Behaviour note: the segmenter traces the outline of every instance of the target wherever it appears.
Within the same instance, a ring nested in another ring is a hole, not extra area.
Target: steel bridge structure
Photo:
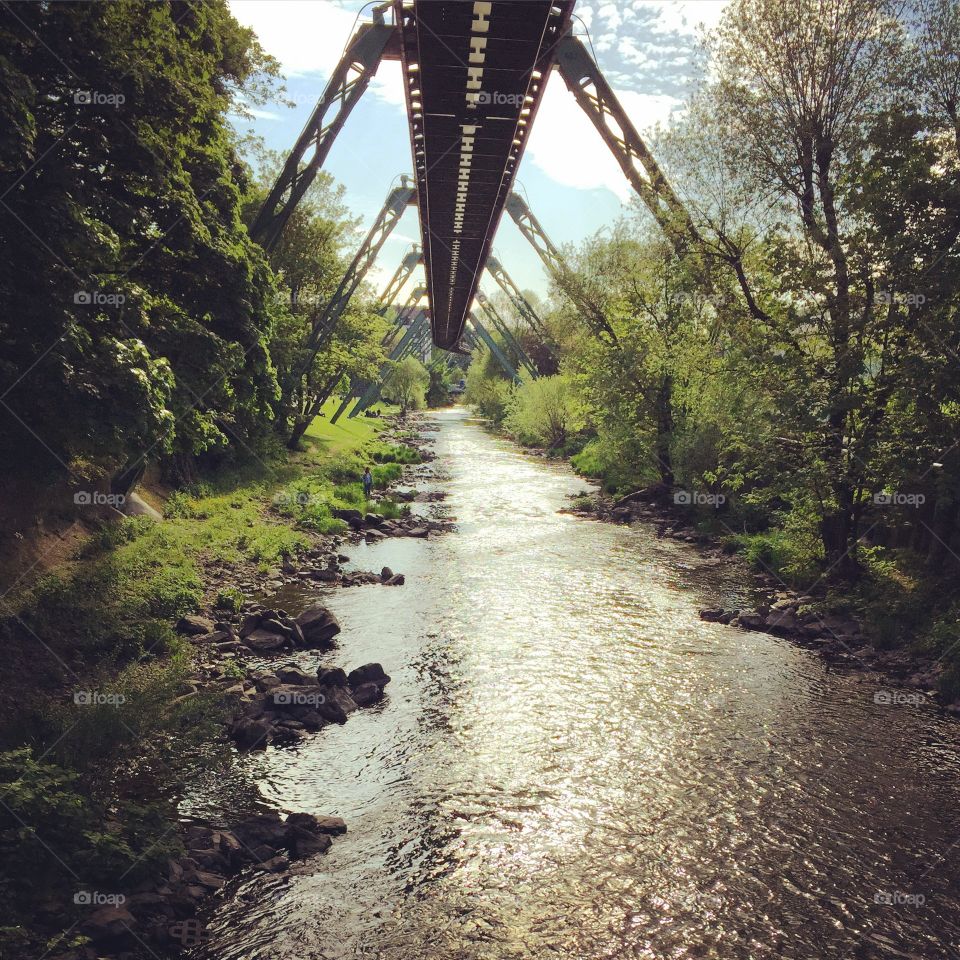
[[[511,380],[540,373],[496,307],[478,288],[485,268],[515,312],[549,354],[556,351],[547,327],[490,250],[504,210],[537,253],[548,274],[577,306],[581,320],[593,335],[616,344],[616,335],[598,307],[584,294],[568,265],[524,200],[511,188],[549,78],[556,71],[594,126],[674,250],[681,255],[700,242],[696,227],[589,52],[570,27],[574,0],[393,0],[374,8],[371,22],[360,23],[251,227],[251,236],[269,251],[277,242],[291,214],[319,172],[337,136],[384,59],[401,61],[414,174],[396,181],[332,297],[312,315],[297,379],[306,377],[316,355],[327,346],[340,319],[407,207],[418,208],[422,243],[406,254],[382,293],[377,308],[383,317],[395,310],[394,325],[382,344],[390,350],[377,382],[356,384],[334,416],[336,420],[355,399],[352,417],[373,403],[396,361],[429,344],[458,354],[484,343]],[[425,278],[398,311],[395,305],[406,285],[420,268]],[[343,377],[332,377],[312,404],[317,411]]]

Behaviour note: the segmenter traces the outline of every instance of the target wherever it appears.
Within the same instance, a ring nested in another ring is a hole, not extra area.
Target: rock
[[[397,574],[385,581],[385,585],[392,586],[397,586],[404,585],[405,581],[405,576],[402,574]]]
[[[223,643],[235,642],[235,638],[232,633],[224,630],[216,629],[211,632],[203,634],[191,634],[193,642],[200,644],[212,644],[218,646]]]
[[[327,608],[321,605],[313,605],[300,614],[296,621],[303,633],[306,645],[321,645],[329,643],[341,630],[339,622]]]
[[[373,542],[377,542],[386,539],[386,535],[378,529],[368,529],[365,534],[365,538],[368,543]]]
[[[321,667],[317,673],[317,681],[321,686],[340,687],[346,687],[348,684],[346,672],[341,668],[329,668]]]
[[[429,536],[429,532],[428,528],[420,526],[422,527],[415,527],[408,530],[406,534],[408,537],[419,538],[426,538]]]
[[[132,929],[138,924],[132,913],[122,905],[110,905],[98,909],[81,924],[82,932],[96,942],[120,939],[132,935]]]
[[[289,868],[290,862],[287,856],[283,855],[278,855],[269,859],[259,862],[259,868],[268,872],[275,873],[280,873],[285,871]]]
[[[370,663],[352,670],[347,678],[348,685],[353,688],[365,683],[371,682],[382,688],[392,679],[385,673],[380,663]]]
[[[239,630],[239,638],[244,639],[251,633],[259,627],[262,618],[259,612],[253,612],[246,615],[241,622]]]
[[[309,577],[317,581],[330,583],[337,582],[340,576],[339,572],[335,569],[328,568],[324,569],[317,569],[309,571]]]
[[[249,854],[258,859],[265,859],[262,855],[271,856],[286,844],[287,826],[276,811],[271,811],[254,815],[236,824],[233,828],[233,833],[238,841]]]
[[[312,674],[308,673],[296,665],[285,665],[276,670],[276,675],[281,684],[286,685],[308,685],[312,686],[317,684],[317,677]]]
[[[305,813],[291,813],[287,819],[287,824],[299,830],[304,830],[317,834],[341,835],[347,831],[347,824],[342,818],[333,816],[321,816]]]
[[[297,683],[283,684],[271,690],[268,695],[269,709],[285,714],[296,714],[313,710],[317,710],[324,716],[322,706],[328,700],[328,696],[316,683],[315,679],[307,675],[311,685],[302,685]]]
[[[261,692],[266,692],[279,686],[281,682],[279,678],[272,674],[266,674],[255,678],[255,684],[257,689]]]
[[[731,624],[740,614],[740,609],[735,609],[733,610],[725,611],[717,622],[727,625]]]
[[[352,688],[351,695],[358,707],[365,707],[377,702],[384,698],[384,692],[382,687],[375,683],[371,682],[364,682]]]
[[[739,614],[732,623],[745,629],[750,630],[763,630],[767,621],[761,613],[745,611]]]
[[[708,622],[720,622],[720,621],[724,614],[723,608],[717,607],[713,608],[704,608],[699,611],[699,616],[701,620]]]
[[[270,629],[259,627],[247,635],[244,639],[246,646],[255,652],[268,652],[292,647],[292,642],[289,636],[285,633]],[[272,626],[279,627],[278,623]]]
[[[356,523],[362,524],[363,520],[363,515],[359,510],[351,509],[334,509],[332,512],[334,517],[345,521],[353,526]]]
[[[250,718],[237,721],[230,728],[230,735],[240,749],[248,750],[257,749],[266,749],[272,727],[264,720]]]
[[[775,609],[767,617],[765,629],[773,634],[789,637],[794,636],[803,631],[804,627],[796,615],[794,609],[787,607]]]
[[[177,632],[189,636],[196,636],[214,633],[214,624],[212,620],[196,615],[187,615],[179,619],[176,625]]]
[[[286,556],[284,556],[281,563],[281,569],[284,574],[296,574],[298,567]]]
[[[310,710],[299,714],[299,719],[305,729],[314,732],[318,731],[328,723],[316,710]]]
[[[385,582],[391,579],[394,575],[393,571],[388,566],[384,566],[381,571],[380,576],[381,580]]]
[[[342,724],[346,722],[348,714],[354,712],[357,708],[357,704],[352,695],[346,687],[321,687],[323,694],[323,701],[316,705],[316,712],[326,721]]]
[[[291,845],[291,853],[296,858],[301,859],[326,853],[332,844],[331,837],[324,835],[315,835],[307,833],[301,833],[296,835]]]

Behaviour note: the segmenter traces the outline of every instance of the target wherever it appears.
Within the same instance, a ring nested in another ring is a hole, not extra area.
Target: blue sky
[[[681,104],[698,74],[697,32],[716,23],[727,0],[696,0],[605,2],[580,0],[575,7],[575,33],[588,33],[600,65],[641,134],[657,123],[666,124]],[[622,173],[556,73],[548,84],[518,175],[517,185],[555,244],[580,241],[617,218],[633,195]],[[237,128],[260,135],[271,149],[287,151],[299,135],[348,39],[362,2],[355,0],[229,0],[234,17],[255,30],[265,48],[279,60],[286,78],[286,96],[296,107],[273,104],[258,108],[252,124],[238,119]],[[346,186],[347,204],[368,229],[397,175],[412,171],[399,63],[386,62],[352,114],[327,159],[325,169]],[[494,251],[520,286],[544,294],[548,284],[540,261],[506,215],[494,243]],[[420,232],[414,208],[409,210],[385,246],[370,279],[381,288]],[[496,287],[485,277],[481,286],[490,293]]]

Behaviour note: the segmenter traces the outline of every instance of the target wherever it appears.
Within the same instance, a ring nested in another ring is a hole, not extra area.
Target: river
[[[253,875],[213,916],[203,957],[212,960],[378,958],[389,960],[532,960],[536,958],[804,958],[960,957],[960,902],[955,843],[960,837],[960,727],[927,705],[877,703],[878,681],[829,669],[816,655],[777,638],[699,621],[698,607],[748,600],[738,566],[707,561],[686,544],[658,539],[650,526],[611,526],[557,512],[585,485],[565,466],[526,455],[456,409],[435,414],[437,462],[458,532],[425,540],[396,539],[349,549],[355,567],[378,570],[385,564],[407,575],[402,588],[317,589],[288,603],[323,598],[344,624],[338,651],[300,659],[350,667],[376,659],[393,678],[384,701],[298,745],[241,758],[239,772],[277,809],[343,816],[350,827],[326,855],[298,866],[293,876]]]

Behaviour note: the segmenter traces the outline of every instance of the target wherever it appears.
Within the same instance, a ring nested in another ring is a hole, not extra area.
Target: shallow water
[[[584,481],[487,434],[460,409],[437,414],[437,466],[448,474],[445,510],[458,518],[459,532],[427,540],[392,540],[348,550],[356,567],[404,572],[407,586],[315,589],[282,598],[287,610],[322,597],[345,625],[338,650],[300,660],[350,666],[380,660],[393,678],[384,701],[296,746],[241,758],[237,776],[277,808],[343,816],[350,828],[326,856],[301,866],[299,876],[248,878],[212,919],[204,958],[382,958],[388,960],[451,958],[799,958],[960,957],[960,909],[954,843],[960,836],[960,727],[931,707],[876,703],[877,684],[855,674],[833,673],[814,655],[775,638],[699,621],[698,606],[745,601],[742,573],[733,565],[711,565],[683,544],[658,539],[648,526],[611,526],[557,513]]]

